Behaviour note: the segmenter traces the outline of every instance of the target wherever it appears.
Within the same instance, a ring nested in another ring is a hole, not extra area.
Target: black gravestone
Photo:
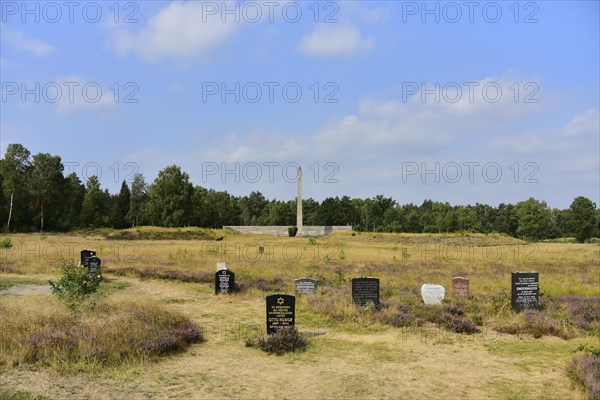
[[[317,292],[317,284],[318,280],[311,278],[300,278],[295,280],[295,286],[297,294],[313,294]]]
[[[284,327],[293,326],[295,325],[295,296],[284,294],[274,294],[266,297],[266,318],[267,334],[271,334]]]
[[[536,272],[513,272],[511,277],[512,289],[512,300],[511,304],[514,311],[519,312],[525,309],[535,309],[538,307],[539,285],[539,274]]]
[[[263,246],[259,246],[258,251],[259,254],[264,254],[264,248]]]
[[[95,256],[87,257],[86,260],[86,264],[83,264],[87,267],[88,274],[96,274],[101,275],[101,259],[97,257],[94,255]]]
[[[80,253],[80,261],[81,265],[85,265],[87,268],[88,264],[88,259],[96,256],[96,251],[88,250],[82,250]]]
[[[215,294],[222,294],[231,293],[234,291],[235,281],[235,276],[234,272],[228,269],[223,269],[215,272]]]
[[[352,278],[352,299],[354,303],[360,306],[365,306],[370,303],[372,303],[376,306],[379,306],[379,278],[364,277],[359,278]]]

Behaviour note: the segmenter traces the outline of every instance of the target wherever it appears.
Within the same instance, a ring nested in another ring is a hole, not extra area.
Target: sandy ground
[[[4,290],[0,290],[0,294],[28,295],[51,295],[51,289],[50,285],[21,284],[20,285],[16,285]]]
[[[242,335],[237,335],[232,328],[264,324],[264,299],[240,296],[214,296],[209,285],[118,278],[131,284],[126,290],[136,296],[158,299],[173,308],[186,314],[204,328],[207,341],[190,347],[186,352],[153,363],[87,372],[59,373],[50,369],[33,369],[24,367],[7,370],[0,374],[0,386],[15,391],[25,391],[52,399],[268,399],[541,399],[582,399],[581,394],[572,389],[563,371],[575,343],[551,337],[541,339],[521,338],[489,332],[471,337],[441,332],[434,329],[416,332],[392,328],[376,333],[351,333],[333,328],[321,328],[306,352],[280,356],[268,355],[257,349],[246,347]],[[19,285],[18,292],[31,293],[31,285]],[[315,328],[298,321],[299,327],[310,330]],[[35,290],[44,290],[42,285]]]

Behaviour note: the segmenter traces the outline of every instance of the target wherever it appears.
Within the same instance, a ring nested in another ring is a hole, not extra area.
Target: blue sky
[[[294,166],[304,167],[304,196],[322,200],[329,196],[371,197],[381,193],[403,204],[431,199],[455,204],[514,203],[532,197],[547,201],[551,207],[565,208],[580,194],[600,203],[599,1],[482,2],[324,1],[188,2],[29,2],[1,1],[1,91],[0,150],[3,155],[8,143],[23,143],[33,154],[44,151],[61,156],[67,169],[83,177],[100,173],[102,186],[113,192],[135,172],[141,172],[150,183],[161,169],[174,163],[182,167],[196,184],[242,196],[256,189],[267,197],[287,200],[295,198]]]

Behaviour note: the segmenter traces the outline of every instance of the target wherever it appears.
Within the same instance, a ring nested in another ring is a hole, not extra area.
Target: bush
[[[52,292],[62,300],[66,302],[69,308],[76,308],[78,303],[84,300],[92,294],[96,292],[102,280],[102,276],[99,270],[93,274],[89,274],[85,266],[79,266],[70,261],[68,262],[63,262],[61,266],[61,276],[58,282],[49,281]]]
[[[295,226],[291,227],[288,227],[288,236],[291,237],[295,237],[298,231],[298,228]]]
[[[0,241],[0,248],[7,249],[12,247],[12,242],[10,238],[6,238]]]
[[[285,327],[272,334],[260,336],[257,341],[257,344],[260,349],[268,353],[273,353],[280,355],[286,352],[305,351],[309,344],[307,339],[302,336],[298,330],[293,326]],[[248,346],[252,341],[247,341]]]
[[[570,378],[574,385],[580,387],[586,394],[590,400],[600,400],[600,356],[592,354],[583,354],[579,355],[575,355],[571,361],[570,361],[565,370],[566,375]]]
[[[545,335],[560,337],[567,340],[573,336],[571,332],[563,326],[564,324],[558,320],[550,318],[543,312],[535,310],[524,310],[523,315],[525,322],[524,331],[533,335],[534,338],[540,338]]]
[[[565,296],[558,296],[554,299],[566,308],[568,322],[573,324],[577,328],[590,332],[597,335],[600,334],[600,297],[590,297],[578,295],[567,295]]]

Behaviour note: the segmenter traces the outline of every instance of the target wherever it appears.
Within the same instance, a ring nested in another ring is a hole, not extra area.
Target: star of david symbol
[[[283,299],[285,298],[279,297],[277,300],[278,305],[280,305],[284,304],[285,300]]]

